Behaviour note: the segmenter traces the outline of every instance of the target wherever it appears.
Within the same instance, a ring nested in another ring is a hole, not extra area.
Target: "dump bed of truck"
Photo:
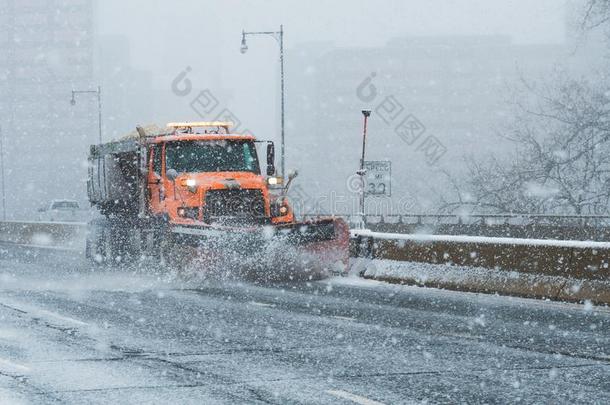
[[[141,191],[140,156],[140,141],[136,139],[126,139],[112,142],[91,146],[89,158],[89,173],[87,186],[89,199],[92,205],[97,206],[104,211],[113,207],[118,207],[127,212],[137,211],[137,205]]]

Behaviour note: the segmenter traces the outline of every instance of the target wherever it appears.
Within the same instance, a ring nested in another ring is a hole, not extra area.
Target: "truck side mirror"
[[[291,181],[298,176],[298,171],[295,169],[291,170],[290,170],[288,174],[288,180]]]
[[[292,182],[298,175],[298,171],[293,169],[294,170],[290,170],[288,174],[288,180],[286,183],[284,190],[284,195],[286,195]]]
[[[175,179],[179,176],[178,172],[174,169],[168,169],[166,172],[166,177],[171,181],[175,181]]]
[[[274,164],[275,152],[274,143],[270,141],[267,145],[267,175],[272,177],[275,173],[275,168]]]

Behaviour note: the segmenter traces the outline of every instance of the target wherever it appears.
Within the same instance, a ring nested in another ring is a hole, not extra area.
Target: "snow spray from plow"
[[[204,228],[200,229],[174,227],[166,252],[170,252],[165,258],[173,268],[180,268],[182,272],[198,275],[203,271],[223,278],[244,277],[264,281],[297,280],[307,280],[323,278],[332,274],[345,274],[348,258],[349,232],[345,222],[329,219],[312,223],[302,223],[277,227],[266,226],[261,229]]]

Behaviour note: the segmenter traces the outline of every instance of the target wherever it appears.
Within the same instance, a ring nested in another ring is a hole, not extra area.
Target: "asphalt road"
[[[187,281],[163,272],[92,269],[79,258],[62,253],[26,255],[0,249],[0,403],[169,403],[184,404],[243,403],[302,404],[323,403],[367,404],[452,403],[610,403],[610,308],[391,285],[348,277],[317,282],[258,285],[252,282]]]

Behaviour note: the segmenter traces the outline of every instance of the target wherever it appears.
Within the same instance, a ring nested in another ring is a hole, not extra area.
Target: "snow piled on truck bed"
[[[171,130],[166,127],[160,126],[156,124],[149,124],[142,127],[147,135],[151,136],[168,132]],[[136,139],[140,137],[135,127],[134,130],[124,135],[117,139],[113,139],[113,141],[119,141],[129,139]]]

